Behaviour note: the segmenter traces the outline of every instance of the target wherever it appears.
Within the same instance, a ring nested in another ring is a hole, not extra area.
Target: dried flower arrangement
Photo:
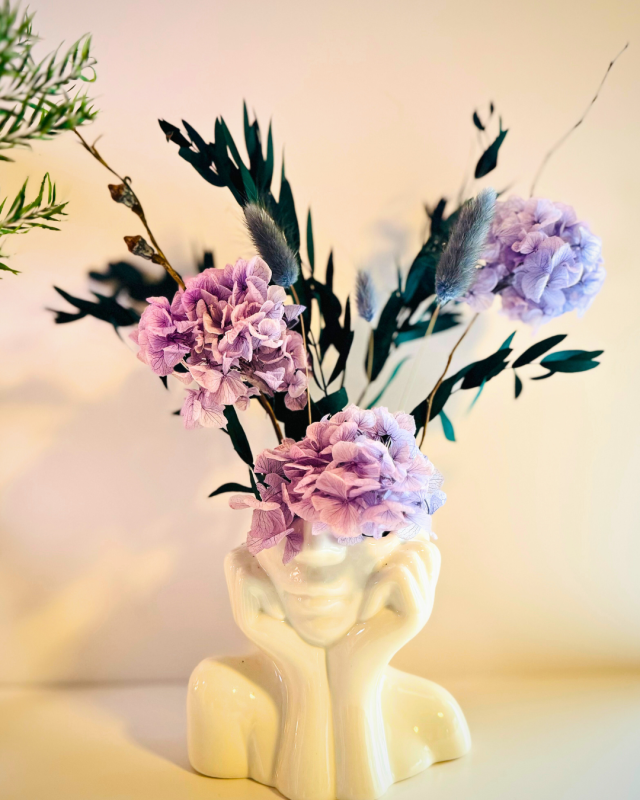
[[[253,554],[284,541],[283,560],[292,559],[303,545],[297,518],[313,523],[313,532],[329,530],[344,544],[355,544],[367,536],[380,537],[392,532],[407,539],[430,526],[430,517],[446,499],[441,489],[442,477],[421,450],[430,421],[439,416],[446,438],[455,442],[454,429],[445,409],[454,390],[473,390],[477,399],[487,383],[510,368],[514,375],[516,399],[524,389],[519,369],[534,364],[545,371],[531,380],[594,369],[603,351],[557,350],[565,335],[543,338],[512,359],[514,332],[495,352],[448,375],[453,356],[475,321],[499,297],[504,315],[536,327],[567,312],[585,313],[604,282],[600,241],[569,205],[532,196],[527,199],[514,196],[502,200],[488,187],[448,212],[445,198],[429,211],[430,234],[406,272],[398,270],[397,287],[380,307],[371,274],[359,271],[354,289],[357,314],[371,325],[364,370],[365,384],[356,404],[350,404],[344,384],[354,338],[349,297],[344,304],[333,290],[334,262],[330,253],[323,280],[317,272],[311,211],[306,219],[306,259],[301,250],[300,226],[291,187],[282,164],[278,198],[273,192],[274,152],[271,126],[264,149],[258,119],[251,120],[244,106],[244,134],[248,163],[244,160],[224,119],[217,119],[211,144],[185,121],[182,129],[161,119],[160,128],[182,157],[212,186],[228,188],[240,206],[257,256],[217,269],[207,253],[196,275],[183,279],[167,259],[150,228],[141,203],[128,178],[120,177],[76,129],[84,148],[120,180],[109,188],[113,200],[131,210],[141,221],[149,241],[139,235],[124,237],[130,253],[164,267],[165,276],[155,281],[128,262],[111,263],[107,271],[89,275],[113,288],[111,296],[95,293],[96,303],[56,290],[77,309],[75,313],[57,311],[56,323],[66,323],[91,315],[117,328],[138,324],[131,336],[138,346],[138,356],[165,384],[170,376],[187,387],[181,414],[186,428],[220,428],[229,436],[236,452],[249,469],[249,485],[224,484],[209,496],[235,491],[231,506],[253,508],[253,523],[246,543]],[[405,360],[386,370],[391,354],[411,341],[428,338],[458,325],[464,328],[431,392],[408,414],[377,406]],[[254,400],[264,408],[279,444],[254,458],[239,415]],[[474,175],[479,180],[494,171],[507,133],[500,118],[497,133],[478,159]],[[485,121],[474,112],[473,123],[485,136],[497,117],[492,103]],[[331,371],[327,369],[329,350],[335,350]],[[377,388],[374,398],[364,405],[371,388]],[[475,313],[469,320],[464,311],[466,305]]]

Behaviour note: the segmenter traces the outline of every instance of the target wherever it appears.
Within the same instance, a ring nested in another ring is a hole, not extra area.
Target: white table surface
[[[394,786],[385,797],[389,800],[619,800],[640,799],[640,674],[583,677],[507,678],[452,680],[446,684],[466,712],[473,739],[472,753],[458,761],[435,765],[420,775]],[[188,765],[185,741],[184,684],[154,684],[56,689],[0,688],[0,797],[4,800],[228,800],[274,800],[280,794],[250,781],[223,781],[199,776]]]

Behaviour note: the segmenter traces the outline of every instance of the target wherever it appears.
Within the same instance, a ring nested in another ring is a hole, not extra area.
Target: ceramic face
[[[262,551],[256,558],[275,586],[289,622],[301,638],[314,646],[327,647],[345,635],[356,622],[368,579],[379,562],[402,542],[393,534],[378,540],[370,539],[352,546],[340,545],[331,533],[311,534],[309,525],[305,524],[303,551],[286,565],[282,563],[283,541],[279,546]]]

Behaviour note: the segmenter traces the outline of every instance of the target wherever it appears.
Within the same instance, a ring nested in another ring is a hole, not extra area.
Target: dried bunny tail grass
[[[495,211],[496,193],[493,189],[488,188],[462,206],[448,243],[439,261],[436,271],[436,290],[437,302],[441,306],[450,301],[464,296],[472,284],[476,267],[486,240]]]
[[[271,269],[273,282],[283,287],[289,287],[296,282],[299,272],[299,266],[295,255],[289,246],[283,231],[265,208],[255,203],[249,203],[244,208],[245,221],[250,236],[258,252]]]
[[[377,309],[377,302],[375,288],[370,273],[360,269],[357,274],[356,283],[356,303],[359,316],[368,322],[371,322],[375,316]]]

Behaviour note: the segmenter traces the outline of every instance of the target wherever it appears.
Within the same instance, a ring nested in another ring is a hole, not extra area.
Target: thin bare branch
[[[425,440],[428,424],[434,397],[437,391],[445,378],[452,361],[454,355],[458,347],[464,339],[479,315],[477,312],[471,320],[463,333],[454,346],[450,353],[444,370],[428,397],[426,415],[421,441],[419,445],[421,449]]]
[[[583,123],[592,107],[597,100],[610,72],[614,65],[629,46],[628,42],[610,63],[593,98],[591,100],[586,109],[580,118],[556,143],[547,153],[544,157],[537,171],[531,186],[530,196],[534,195],[536,186],[545,167],[551,157],[564,143],[575,130]]]
[[[129,177],[119,175],[104,159],[98,151],[95,144],[91,145],[87,142],[76,128],[74,131],[84,148],[104,167],[113,175],[121,181],[127,188],[131,192],[132,200],[131,204],[127,203],[127,205],[140,219],[151,241],[157,252],[157,257],[153,259],[155,263],[160,264],[165,270],[183,290],[186,288],[184,281],[180,274],[172,267],[158,243],[148,224],[142,205],[137,195],[131,187],[131,182]]]

